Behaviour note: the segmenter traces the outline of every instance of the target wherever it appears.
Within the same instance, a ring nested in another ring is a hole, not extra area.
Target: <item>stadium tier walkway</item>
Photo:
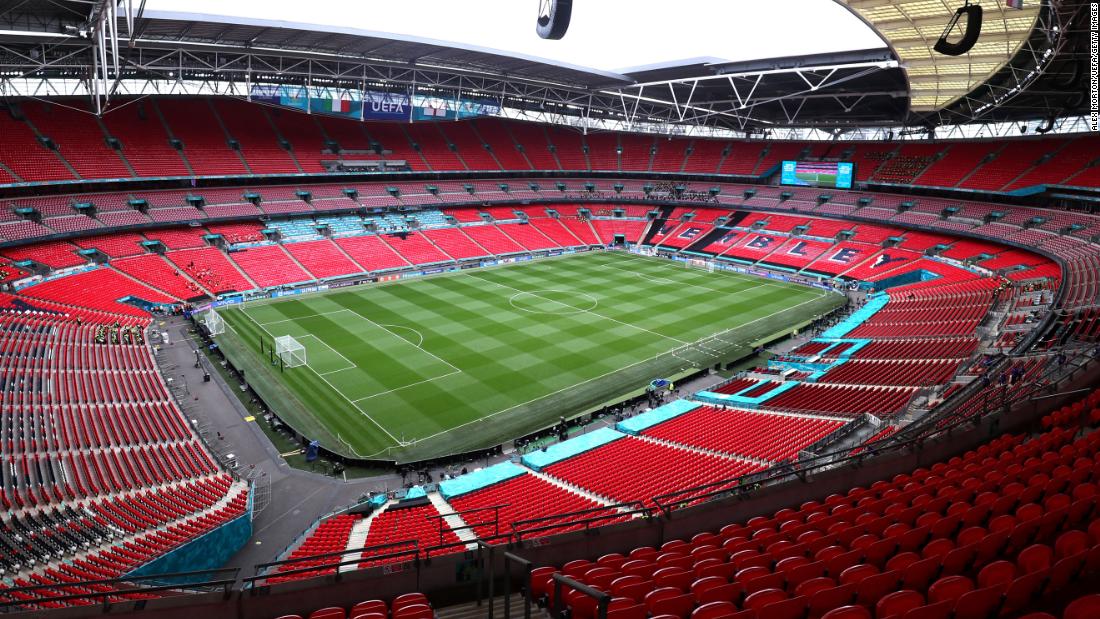
[[[211,447],[223,453],[233,453],[240,464],[239,473],[270,480],[270,503],[254,517],[252,541],[233,557],[224,567],[241,567],[250,573],[253,565],[273,560],[316,520],[339,506],[350,505],[369,492],[384,492],[401,486],[402,478],[396,474],[346,482],[334,478],[292,468],[283,459],[258,426],[260,419],[249,420],[250,413],[230,390],[238,387],[221,381],[220,375],[211,368],[212,382],[203,383],[203,369],[195,368],[195,355],[192,341],[188,339],[189,323],[181,318],[172,318],[153,328],[169,331],[171,344],[163,347],[158,359],[164,375],[185,382],[192,401],[180,400],[185,415],[200,427],[217,428],[221,438],[210,436]],[[204,358],[203,365],[210,363]]]

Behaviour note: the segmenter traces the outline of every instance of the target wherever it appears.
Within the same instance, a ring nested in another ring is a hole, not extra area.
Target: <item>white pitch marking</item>
[[[651,358],[646,358],[635,363],[611,370],[603,374],[562,388],[553,392],[501,410],[482,416],[478,418],[433,434],[415,440],[420,441],[427,440],[497,416],[534,402],[580,386],[641,364],[650,362]],[[812,302],[827,295],[822,294],[801,303],[777,311],[734,328],[735,329],[778,315]],[[699,339],[700,341],[712,338],[716,333]],[[367,457],[373,457],[386,452],[384,450]]]
[[[593,311],[575,307],[566,303],[543,297],[534,292],[525,291],[511,286],[483,278],[474,274],[467,273],[466,275],[484,282],[510,289],[519,293],[523,293],[577,311],[581,313],[585,313],[651,334],[666,339],[682,344],[688,344],[688,342],[629,323]]]
[[[442,375],[422,380],[395,388],[380,392],[375,393],[355,400],[352,402],[359,402],[398,391],[411,387],[442,379],[463,372],[460,370],[455,370]]]
[[[312,338],[342,358],[350,367],[343,368],[322,373],[317,373],[321,376],[352,369],[360,367],[353,362],[352,362],[336,349],[326,343],[318,337],[312,334],[307,334],[299,337],[300,340],[307,337]],[[309,365],[308,360],[306,365]]]
[[[306,367],[327,384],[337,393],[357,410],[365,417],[380,429],[392,440],[394,444],[400,444],[400,440],[391,433],[383,426],[357,405],[325,377],[319,373],[307,363]],[[266,333],[274,339],[275,336],[263,325],[257,322],[241,308],[243,313]]]

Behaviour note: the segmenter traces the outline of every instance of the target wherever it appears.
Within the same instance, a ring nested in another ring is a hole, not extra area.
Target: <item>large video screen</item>
[[[781,184],[788,185],[846,189],[851,189],[854,172],[854,164],[850,162],[817,162],[795,161],[783,161],[781,171]]]

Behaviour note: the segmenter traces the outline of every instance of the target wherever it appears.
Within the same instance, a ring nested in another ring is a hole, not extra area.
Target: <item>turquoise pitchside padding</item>
[[[836,325],[835,325],[824,332],[819,339],[823,339],[842,338],[850,332],[857,328],[886,305],[890,299],[889,294],[881,293],[876,294],[872,293],[866,304],[862,307]]]
[[[686,400],[677,400],[645,412],[616,424],[615,428],[622,432],[634,435],[638,434],[646,429],[691,411],[701,406],[699,403]]]
[[[447,499],[481,489],[500,482],[525,474],[527,473],[523,468],[511,462],[502,462],[479,470],[473,471],[454,479],[441,481],[438,486],[440,494]]]
[[[557,462],[562,461],[595,448],[625,437],[627,435],[610,428],[601,428],[548,447],[544,450],[535,451],[522,457],[523,464],[537,471],[541,471],[545,467]]]

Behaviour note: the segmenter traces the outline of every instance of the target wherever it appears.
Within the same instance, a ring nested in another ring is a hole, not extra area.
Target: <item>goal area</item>
[[[225,323],[223,318],[215,311],[211,309],[205,314],[203,321],[211,336],[215,336],[223,334],[225,330]]]
[[[296,339],[289,335],[275,337],[275,354],[282,363],[284,367],[291,368],[303,366],[307,363],[307,356],[305,347]]]

